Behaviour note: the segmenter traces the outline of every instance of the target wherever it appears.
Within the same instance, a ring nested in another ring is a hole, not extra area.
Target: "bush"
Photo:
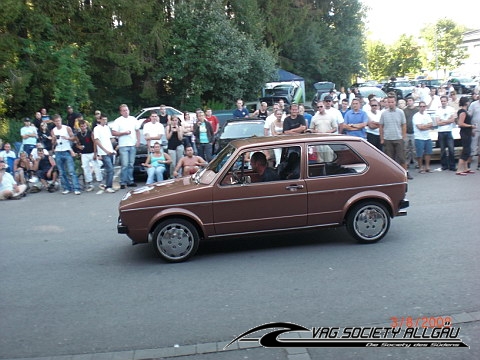
[[[23,121],[7,119],[0,119],[0,138],[3,143],[10,142],[12,145],[16,142],[21,142],[22,140],[20,134],[20,130],[23,126]]]

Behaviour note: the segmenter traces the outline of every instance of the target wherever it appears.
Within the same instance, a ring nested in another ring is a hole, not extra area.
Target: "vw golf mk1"
[[[388,232],[392,218],[406,214],[409,203],[406,198],[407,182],[405,169],[363,139],[340,135],[305,134],[296,136],[254,137],[232,141],[205,167],[192,176],[168,180],[139,188],[126,193],[119,205],[118,233],[127,235],[134,244],[152,242],[156,252],[168,262],[182,262],[194,255],[202,241],[215,238],[339,226],[345,225],[352,237],[363,243],[373,243],[383,238]]]

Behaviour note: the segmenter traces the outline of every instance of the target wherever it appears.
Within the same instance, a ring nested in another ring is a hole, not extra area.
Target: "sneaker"
[[[127,186],[123,184],[120,186],[121,189],[125,189],[126,187]]]
[[[104,193],[104,190],[101,189],[95,193],[98,195],[99,195]]]
[[[111,188],[106,188],[105,192],[110,193],[115,193],[115,190]]]
[[[99,187],[99,189],[104,190],[105,190],[106,186],[105,184],[100,184]]]
[[[137,184],[135,183],[131,183],[126,185],[129,187],[137,187]]]
[[[77,191],[74,192],[75,195],[80,195],[81,193],[81,192],[77,190]]]
[[[88,185],[87,183],[86,190],[87,192],[91,192],[94,188],[94,186],[89,183]]]
[[[61,194],[65,195],[70,193],[70,191],[69,190],[65,190],[61,192],[63,193]]]

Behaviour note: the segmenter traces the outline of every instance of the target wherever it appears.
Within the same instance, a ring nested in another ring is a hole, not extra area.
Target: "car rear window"
[[[364,172],[368,166],[363,159],[348,146],[345,144],[310,144],[308,147],[308,177],[334,176],[344,174],[356,174]]]

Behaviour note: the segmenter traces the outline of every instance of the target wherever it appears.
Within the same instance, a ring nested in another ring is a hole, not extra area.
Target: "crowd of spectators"
[[[471,168],[472,157],[478,155],[480,146],[480,104],[477,93],[470,97],[458,97],[453,90],[439,94],[423,84],[416,88],[412,96],[398,100],[395,94],[389,94],[385,99],[378,99],[373,94],[364,99],[354,91],[342,92],[338,95],[334,90],[318,102],[314,115],[306,113],[303,105],[293,104],[288,107],[281,99],[270,112],[266,103],[261,103],[260,108],[251,115],[241,99],[237,99],[233,117],[252,117],[265,119],[265,136],[296,134],[305,132],[343,134],[361,137],[393,158],[407,170],[408,178],[413,179],[408,170],[412,165],[422,174],[431,172],[430,159],[432,152],[431,129],[437,129],[441,155],[441,170],[451,170],[462,176],[474,173]],[[135,187],[133,168],[137,149],[140,143],[140,124],[130,113],[127,105],[123,104],[119,106],[120,116],[109,125],[107,117],[97,110],[91,124],[81,114],[68,105],[65,120],[58,114],[50,116],[45,108],[35,113],[34,121],[26,117],[19,134],[22,140],[18,149],[7,143],[1,144],[0,159],[0,199],[19,199],[29,192],[37,192],[45,189],[52,193],[61,189],[63,194],[89,192],[98,187],[97,194],[116,192],[112,182],[114,164],[117,159],[121,167],[119,183],[120,188]],[[158,113],[153,112],[144,125],[143,131],[148,153],[147,161],[142,164],[147,170],[147,184],[169,177],[186,176],[206,165],[213,157],[213,144],[215,135],[219,130],[219,121],[210,109],[197,109],[194,116],[185,111],[183,121],[176,116],[169,116],[162,104]],[[457,125],[460,129],[462,152],[457,166],[454,155],[452,130]]]

